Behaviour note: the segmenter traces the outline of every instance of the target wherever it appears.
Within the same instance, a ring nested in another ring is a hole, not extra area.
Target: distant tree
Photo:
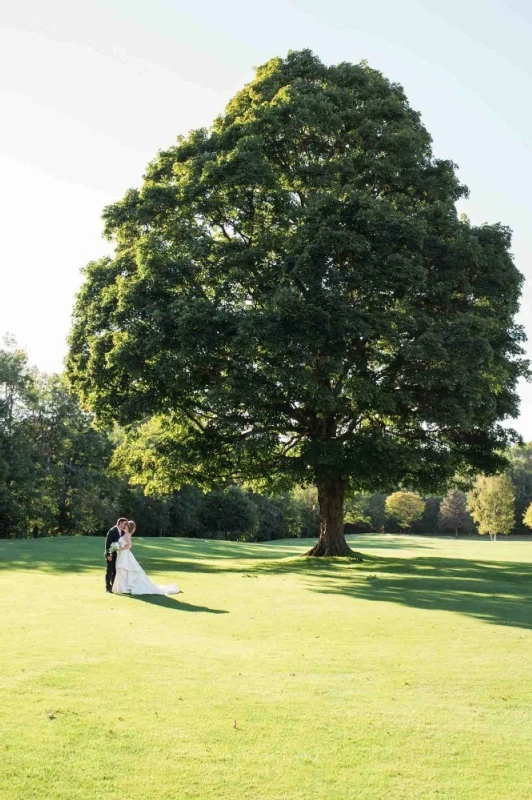
[[[467,506],[478,528],[478,532],[482,535],[489,534],[491,540],[495,541],[498,533],[506,535],[510,534],[514,524],[515,498],[513,486],[508,476],[503,474],[495,476],[478,476],[472,490],[467,496]]]
[[[238,487],[232,486],[225,490],[215,490],[205,496],[199,514],[200,521],[210,536],[217,538],[236,540],[251,540],[255,538],[258,529],[259,519],[257,508],[247,494]]]
[[[205,532],[202,528],[199,518],[200,512],[204,497],[202,490],[198,487],[186,483],[180,490],[170,495],[168,502],[168,534],[173,536],[194,537],[201,537],[205,536]]]
[[[38,396],[36,373],[29,368],[26,355],[10,337],[6,337],[0,352],[0,537],[32,537],[34,530],[39,530],[46,512],[47,501],[41,496],[43,476],[39,454],[34,434],[35,430],[34,420]]]
[[[60,534],[88,533],[98,528],[106,491],[107,469],[112,453],[112,446],[106,434],[95,429],[92,424],[92,415],[82,410],[78,399],[70,390],[63,376],[41,376],[38,385],[38,398],[35,404],[31,428],[40,461],[42,475],[40,503],[46,506],[48,515],[47,528],[49,533]]]
[[[290,501],[291,526],[297,530],[297,535],[304,538],[311,538],[319,536],[320,526],[320,516],[317,490],[311,486],[294,486],[289,494]]]
[[[509,466],[507,473],[511,480],[514,487],[515,495],[515,506],[516,528],[518,532],[525,532],[524,523],[524,515],[527,509],[532,502],[532,441],[520,446],[516,446],[510,449],[507,454],[509,461]]]
[[[142,487],[130,485],[127,481],[122,478],[114,476],[107,477],[109,491],[105,513],[105,528],[114,523],[119,516],[126,516],[137,521],[137,536],[161,536],[169,533],[175,535],[170,526],[169,511],[170,499],[162,496],[146,495]]]
[[[371,527],[373,531],[383,531],[385,526],[386,518],[386,495],[376,492],[371,495],[369,500],[368,507],[371,523]]]
[[[465,493],[453,487],[447,494],[441,503],[439,517],[439,526],[440,530],[452,530],[457,538],[460,530],[464,531],[471,527],[472,523],[472,519],[467,509],[467,499]]]
[[[438,527],[439,512],[441,501],[441,497],[435,496],[429,496],[424,498],[425,506],[422,516],[412,524],[412,532],[428,534],[433,534],[437,531]]]
[[[26,354],[8,339],[0,351],[0,536],[17,538],[91,532],[104,529],[106,509],[113,505],[109,490],[115,483],[107,471],[113,445],[107,435],[92,428],[92,415],[82,410],[77,397],[69,390],[64,378],[56,375],[46,376],[29,367]]]
[[[389,495],[386,499],[386,510],[388,514],[396,519],[400,528],[405,529],[409,529],[414,521],[421,518],[425,507],[425,502],[417,493],[400,491]]]
[[[345,522],[355,526],[366,530],[371,527],[371,522],[370,503],[371,495],[364,493],[354,493],[346,498],[344,508],[344,516]]]
[[[278,539],[289,538],[291,534],[289,524],[289,518],[288,509],[289,499],[287,495],[271,497],[254,493],[250,493],[249,497],[256,506],[258,513],[258,528],[255,535],[255,541],[268,541]]]
[[[526,526],[530,528],[532,528],[532,502],[528,507],[523,517],[523,521]]]

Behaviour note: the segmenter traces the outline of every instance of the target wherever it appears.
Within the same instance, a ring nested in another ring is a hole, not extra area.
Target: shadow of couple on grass
[[[153,605],[170,609],[182,612],[196,612],[216,614],[223,614],[230,613],[226,610],[220,609],[216,609],[204,606],[187,603],[178,598],[182,593],[178,595],[121,595],[131,600],[143,602]]]

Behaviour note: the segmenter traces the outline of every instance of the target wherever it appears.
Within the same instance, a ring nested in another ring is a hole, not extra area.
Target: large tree
[[[515,384],[524,367],[520,360],[522,333],[513,323],[522,279],[509,254],[510,232],[500,225],[474,227],[456,215],[455,201],[467,192],[457,180],[452,162],[433,158],[430,137],[401,88],[364,63],[325,67],[309,50],[274,59],[257,70],[256,78],[236,95],[209,130],[195,130],[149,164],[143,184],[105,211],[106,234],[115,244],[114,256],[88,265],[75,309],[68,368],[73,386],[99,418],[129,426],[138,476],[169,489],[190,481],[211,484],[238,481],[284,488],[295,483],[317,485],[322,527],[313,555],[349,555],[343,532],[343,502],[346,491],[371,491],[396,486],[399,480],[429,491],[465,466],[488,471],[502,468],[501,452],[514,436],[497,422],[517,413]]]

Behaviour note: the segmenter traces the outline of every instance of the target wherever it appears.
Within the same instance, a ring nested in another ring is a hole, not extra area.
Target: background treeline
[[[75,534],[100,535],[122,515],[135,519],[141,535],[240,539],[253,541],[316,536],[320,526],[315,490],[302,487],[273,498],[232,487],[206,492],[195,486],[186,486],[166,497],[146,496],[141,488],[131,486],[112,464],[112,456],[121,437],[120,431],[110,433],[93,428],[91,416],[82,410],[62,376],[41,374],[28,366],[26,355],[8,340],[0,351],[0,538],[19,538]],[[346,532],[403,531],[397,518],[388,514],[385,494],[357,494],[349,498],[346,509]],[[476,527],[468,513],[459,512],[459,525],[448,512],[450,498],[426,497],[422,516],[407,527],[413,533],[475,534]],[[515,534],[530,533],[521,520],[532,500],[532,444],[511,450],[508,474],[515,492]]]

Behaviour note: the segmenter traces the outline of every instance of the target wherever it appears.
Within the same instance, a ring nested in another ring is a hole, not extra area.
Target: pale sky
[[[366,61],[403,86],[412,106],[419,111],[434,141],[434,155],[457,162],[460,179],[470,187],[470,199],[459,204],[474,223],[501,222],[513,228],[515,261],[527,279],[520,317],[531,340],[526,350],[532,358],[532,230],[529,221],[529,188],[532,184],[532,3],[528,0],[349,0],[273,0],[261,5],[245,0],[205,0],[195,3],[171,0],[18,0],[0,14],[0,221],[0,336],[8,331],[28,353],[30,362],[43,371],[61,371],[75,292],[81,283],[80,267],[110,251],[101,236],[103,207],[140,183],[145,166],[158,151],[192,128],[209,125],[237,90],[253,77],[253,68],[291,49],[311,48],[325,63]],[[532,440],[532,385],[521,387],[521,418],[513,424],[528,441]]]

